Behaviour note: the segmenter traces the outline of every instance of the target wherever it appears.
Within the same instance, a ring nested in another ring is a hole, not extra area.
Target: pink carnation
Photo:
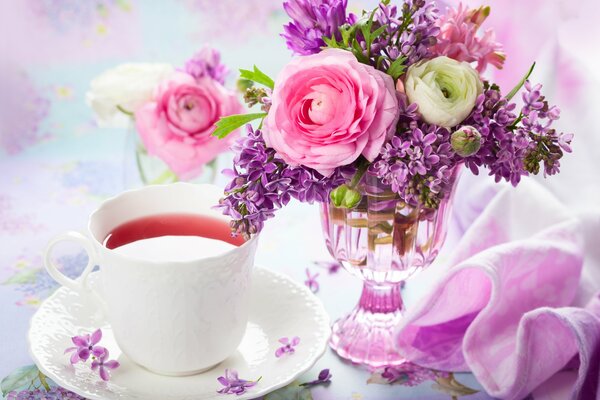
[[[264,137],[267,145],[273,148],[290,166],[302,165],[316,170],[325,176],[331,175],[335,168],[352,163],[361,155],[370,161],[375,159],[384,143],[393,136],[398,118],[398,101],[393,80],[390,76],[367,65],[359,63],[350,52],[338,49],[329,49],[313,55],[295,58],[283,69],[278,78],[272,96],[272,105],[265,123]]]
[[[481,7],[477,9],[469,9],[461,3],[456,10],[450,8],[446,15],[441,16],[438,23],[441,31],[437,39],[437,43],[432,50],[435,55],[448,57],[459,61],[472,62],[477,62],[477,70],[482,74],[489,63],[501,70],[506,57],[502,51],[502,45],[495,41],[495,33],[491,30],[486,30],[481,38],[477,34],[479,28],[488,16],[490,11],[490,7]]]
[[[154,101],[144,105],[135,111],[136,128],[149,154],[154,155],[162,159],[179,178],[184,180],[193,178],[201,172],[203,165],[213,160],[221,153],[228,150],[232,140],[236,135],[231,133],[225,141],[212,136],[214,125],[221,117],[241,113],[242,107],[234,93],[225,88],[218,82],[208,77],[201,77],[197,79],[185,72],[175,72],[167,81],[162,83],[157,90]]]

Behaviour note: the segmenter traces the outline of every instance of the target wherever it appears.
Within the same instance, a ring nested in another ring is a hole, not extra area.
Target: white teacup
[[[134,362],[156,373],[175,376],[195,374],[211,368],[225,359],[235,351],[245,332],[248,314],[248,294],[258,237],[217,256],[183,261],[152,261],[125,256],[104,246],[103,242],[108,233],[121,224],[141,217],[169,213],[191,213],[215,217],[227,221],[226,217],[212,209],[222,195],[222,189],[212,185],[177,184],[152,186],[126,192],[104,202],[90,217],[88,227],[89,238],[78,232],[67,232],[49,243],[45,257],[45,266],[51,276],[61,284],[81,293],[97,296],[89,287],[87,279],[95,265],[99,265],[103,292],[101,302],[121,350]],[[53,248],[57,243],[65,240],[79,242],[88,253],[89,262],[79,279],[73,280],[62,274],[53,263],[50,256]]]

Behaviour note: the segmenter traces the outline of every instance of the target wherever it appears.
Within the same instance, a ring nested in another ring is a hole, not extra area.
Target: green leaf
[[[527,73],[521,80],[509,93],[506,97],[506,99],[510,101],[522,87],[527,79],[529,78],[533,71],[535,67],[536,63],[534,62]]]
[[[324,36],[323,39],[327,46],[327,47],[332,48],[340,48],[340,47],[337,41],[334,36],[330,38]]]
[[[0,384],[0,388],[4,397],[10,392],[21,388],[32,383],[38,376],[39,370],[35,365],[28,366],[22,367],[14,371],[9,375],[4,378]]]
[[[227,116],[222,118],[215,124],[216,128],[212,135],[217,137],[221,139],[225,137],[230,133],[235,130],[254,120],[261,118],[263,118],[268,114],[263,112],[264,113],[259,113],[243,114]]]
[[[282,388],[268,394],[264,398],[264,400],[313,400],[313,398],[310,389],[300,386],[299,381],[295,381],[290,384]]]
[[[35,283],[39,270],[25,270],[19,272],[2,283],[6,285],[11,284],[20,284]]]
[[[353,25],[352,26],[342,27],[341,26],[340,31],[342,38],[342,44],[343,42],[345,48],[348,48],[350,45],[350,39],[355,32],[356,27],[357,26]]]
[[[274,81],[267,75],[257,68],[255,64],[253,71],[242,69],[240,69],[240,74],[241,78],[245,79],[250,80],[263,85],[271,89],[275,88],[274,87]]]
[[[406,65],[404,63],[406,59],[407,58],[403,56],[393,61],[387,71],[387,72],[392,78],[397,79],[404,73],[406,69]]]
[[[369,60],[368,57],[363,54],[363,50],[357,40],[355,39],[352,44],[352,48],[353,48],[352,52],[358,60],[359,62],[367,64]]]
[[[383,25],[380,27],[371,34],[372,36],[372,40],[378,37],[384,32],[387,27],[387,25]]]

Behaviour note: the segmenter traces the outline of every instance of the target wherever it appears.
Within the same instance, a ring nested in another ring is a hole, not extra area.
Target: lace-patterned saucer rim
[[[67,288],[60,288],[44,302],[32,317],[28,334],[29,352],[39,369],[59,385],[91,400],[101,399],[106,400],[120,399],[169,400],[222,399],[229,397],[215,392],[220,388],[217,377],[223,374],[225,368],[236,369],[244,379],[256,379],[263,376],[257,386],[240,396],[230,396],[240,400],[257,398],[288,384],[310,369],[325,352],[330,334],[330,319],[322,304],[307,287],[287,276],[256,265],[253,275],[250,316],[246,334],[236,353],[216,367],[204,373],[188,377],[168,377],[156,375],[134,364],[120,351],[107,321],[95,311],[93,306],[78,294]],[[121,361],[121,367],[113,373],[111,381],[103,382],[85,365],[70,366],[69,358],[62,353],[71,344],[70,337],[83,331],[89,331],[99,327],[103,329],[103,343],[111,352],[111,357]],[[280,345],[277,339],[295,334],[303,339],[294,354],[288,357],[275,358],[275,351]],[[92,285],[99,285],[98,272],[90,276]]]

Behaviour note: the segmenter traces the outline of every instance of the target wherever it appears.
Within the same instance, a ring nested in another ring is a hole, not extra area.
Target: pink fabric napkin
[[[581,221],[575,217],[548,192],[533,180],[526,180],[517,190],[510,187],[470,186],[460,183],[455,210],[459,238],[454,245],[450,239],[445,248],[446,257],[441,256],[432,267],[417,278],[416,282],[435,279],[425,294],[409,308],[402,324],[398,329],[397,344],[406,357],[418,364],[431,368],[452,371],[470,370],[491,396],[506,399],[522,399],[569,364],[579,368],[572,394],[572,399],[597,399],[600,370],[600,295],[593,296],[585,308],[570,307],[578,294],[583,263],[583,242]]]

